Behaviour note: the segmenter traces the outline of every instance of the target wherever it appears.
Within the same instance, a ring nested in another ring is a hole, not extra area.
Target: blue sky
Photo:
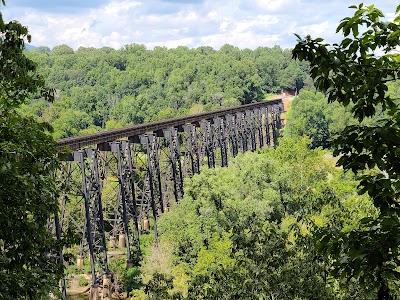
[[[343,17],[351,15],[352,11],[347,7],[359,2],[344,0],[179,0],[11,0],[7,0],[7,6],[1,8],[5,21],[17,20],[28,27],[32,36],[32,44],[38,46],[47,46],[51,48],[57,45],[66,44],[77,50],[80,46],[97,48],[107,46],[118,49],[124,45],[134,43],[143,44],[150,49],[156,46],[165,46],[172,49],[180,45],[191,47],[210,46],[217,49],[226,43],[242,48],[254,49],[259,46],[271,46],[278,45],[284,48],[290,48],[295,45],[296,39],[293,34],[320,36],[331,42],[335,42],[339,38],[334,36],[336,26]],[[390,0],[363,1],[366,5],[377,1],[377,7],[384,11],[387,16],[392,17],[396,7],[396,1]]]

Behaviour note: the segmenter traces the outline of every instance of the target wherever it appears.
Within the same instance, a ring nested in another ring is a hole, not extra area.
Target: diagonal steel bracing
[[[185,177],[190,178],[195,174],[200,173],[200,158],[198,144],[198,140],[195,125],[191,124],[183,124],[184,134],[184,173]]]
[[[117,163],[119,187],[118,200],[118,217],[122,222],[123,232],[125,239],[125,244],[127,251],[127,268],[128,268],[134,265],[139,265],[141,254],[140,249],[139,234],[138,211],[134,189],[135,188],[134,184],[133,169],[131,153],[131,146],[129,142],[125,140],[123,141],[118,141],[110,143],[110,148],[111,152],[115,153],[117,157]]]
[[[155,243],[157,246],[158,242],[157,217],[161,215],[164,211],[163,199],[162,190],[161,179],[158,156],[158,138],[154,133],[149,135],[140,135],[140,143],[145,151],[147,155],[145,176],[143,181],[144,181],[142,193],[142,209],[145,205],[148,211],[150,208],[152,215],[154,224],[153,225],[154,232],[155,236]],[[149,229],[148,225],[144,224],[145,229],[148,230]]]
[[[202,120],[200,122],[201,136],[202,134],[201,145],[202,152],[203,154],[204,152],[207,157],[207,163],[209,168],[215,168],[215,146],[213,138],[213,134],[211,126],[211,122],[206,120]]]
[[[221,163],[221,167],[225,167],[228,166],[228,155],[227,142],[228,138],[226,134],[226,120],[225,122],[223,118],[215,118],[214,120],[215,128],[216,148],[220,148]]]
[[[165,139],[167,143],[167,157],[165,171],[165,175],[164,180],[165,186],[164,190],[168,189],[172,185],[174,200],[177,202],[182,198],[183,194],[183,177],[180,146],[177,128],[170,128],[164,130],[163,134]],[[172,195],[167,195],[164,205],[168,210],[171,205],[170,200]]]
[[[215,168],[217,163],[222,167],[227,167],[229,158],[237,156],[240,152],[253,151],[264,146],[276,146],[283,108],[282,101],[278,101],[260,103],[193,116],[151,123],[112,132],[84,138],[70,139],[71,145],[86,144],[96,140],[96,147],[75,150],[65,161],[58,177],[63,186],[60,198],[60,213],[53,219],[57,226],[53,230],[58,237],[66,230],[74,230],[83,237],[78,256],[78,265],[82,264],[85,254],[89,254],[92,276],[92,299],[97,299],[97,287],[103,283],[103,298],[110,294],[109,287],[111,283],[109,275],[106,239],[110,239],[110,247],[114,248],[116,236],[120,238],[118,245],[126,248],[127,268],[140,263],[140,235],[154,232],[155,246],[158,242],[157,219],[183,197],[184,182],[200,172],[201,168],[205,163],[210,168]],[[62,147],[69,141],[63,140]]]
[[[89,255],[91,267],[92,281],[92,293],[96,294],[97,292],[98,285],[102,283],[102,278],[109,276],[106,243],[101,194],[101,187],[98,159],[96,149],[88,148],[87,149],[79,150],[74,152],[74,161],[78,162],[81,171],[82,181],[82,194],[84,199],[85,215],[85,228],[86,238],[89,249]],[[103,295],[110,292],[103,289]]]

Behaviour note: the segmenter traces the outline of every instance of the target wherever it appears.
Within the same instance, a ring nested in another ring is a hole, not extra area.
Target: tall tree
[[[52,218],[57,211],[56,186],[50,175],[58,165],[55,156],[56,145],[48,132],[49,128],[47,124],[36,122],[33,118],[20,116],[15,110],[25,102],[27,97],[37,95],[48,99],[52,99],[52,92],[46,88],[43,78],[35,74],[36,64],[32,61],[26,58],[23,52],[25,39],[30,40],[27,28],[15,21],[5,23],[0,12],[0,173],[0,299],[45,299],[50,293],[54,291],[63,272],[63,268],[54,252],[58,244],[47,227],[48,220]]]
[[[326,44],[321,38],[313,39],[309,36],[303,39],[298,36],[299,40],[293,52],[293,57],[311,62],[311,73],[318,89],[326,94],[330,102],[336,101],[346,106],[353,102],[353,116],[359,120],[361,124],[348,126],[335,142],[335,154],[341,156],[338,163],[346,170],[352,170],[360,176],[359,194],[368,193],[379,213],[377,217],[365,217],[356,228],[346,233],[325,230],[320,232],[320,246],[327,254],[336,258],[334,274],[348,280],[353,277],[360,280],[364,287],[375,287],[378,291],[378,299],[393,299],[393,292],[399,289],[398,282],[400,278],[399,266],[400,218],[399,190],[400,184],[400,166],[398,158],[400,153],[400,115],[398,99],[388,93],[388,83],[397,80],[400,74],[400,56],[396,51],[400,44],[400,6],[397,7],[394,20],[390,22],[384,18],[384,14],[373,5],[367,6],[351,6],[355,11],[354,16],[343,18],[336,31],[343,33],[344,39],[338,44]],[[366,121],[382,109],[385,114],[375,123],[369,125]]]
[[[285,126],[285,134],[292,138],[300,136],[307,135],[312,139],[312,147],[321,147],[325,148],[329,146],[331,135],[329,131],[329,122],[324,112],[325,106],[325,99],[321,93],[313,93],[309,91],[303,91],[292,101],[292,108],[289,112],[287,126]]]
[[[331,146],[332,141],[332,137],[338,134],[348,125],[355,122],[350,108],[345,108],[337,102],[328,104],[323,94],[312,89],[313,90],[302,90],[296,98],[292,100],[291,108],[287,114],[287,121],[284,130],[284,135],[293,138],[300,137],[307,134],[311,139],[313,148],[320,147],[327,148]]]

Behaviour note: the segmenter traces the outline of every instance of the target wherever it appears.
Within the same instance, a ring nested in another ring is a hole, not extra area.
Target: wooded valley
[[[57,46],[51,50],[45,47],[27,51],[26,56],[38,64],[38,71],[46,80],[47,85],[56,91],[55,101],[51,104],[40,99],[33,99],[21,108],[23,113],[37,116],[39,120],[49,122],[54,128],[54,138],[60,138],[169,118],[259,101],[281,91],[294,93],[307,85],[312,84],[308,74],[308,65],[291,59],[291,52],[276,46],[272,48],[262,47],[252,50],[248,49],[242,50],[230,45],[225,45],[218,51],[208,47],[193,49],[182,47],[171,49],[160,47],[148,50],[142,45],[133,44],[118,50],[107,48],[98,49],[90,48],[80,48],[76,51],[66,45]]]
[[[58,198],[64,185],[53,176],[60,170],[62,154],[58,156],[55,139],[261,101],[283,93],[297,95],[289,102],[285,128],[280,130],[277,144],[229,158],[229,167],[202,168],[201,173],[185,180],[184,197],[158,220],[159,243],[155,246],[151,228],[140,236],[140,263],[126,270],[126,257],[118,253],[110,258],[109,267],[116,295],[132,299],[352,299],[379,300],[400,299],[400,216],[399,193],[400,187],[399,66],[400,5],[393,21],[387,21],[377,7],[361,5],[352,7],[354,15],[341,21],[337,30],[344,37],[340,43],[329,45],[319,38],[301,37],[293,50],[263,47],[252,50],[225,45],[219,51],[209,47],[168,49],[159,46],[150,51],[142,45],[128,45],[118,50],[110,48],[80,48],[75,51],[67,45],[24,51],[24,38],[30,40],[27,29],[17,22],[4,22],[0,13],[0,84],[0,283],[0,299],[44,299],[60,296],[58,282],[67,276],[67,286],[76,275],[82,288],[90,284],[84,275],[89,272],[88,256],[83,267],[76,264],[79,253],[77,237],[82,237],[82,230],[75,225],[56,237],[48,228],[59,212]],[[72,213],[84,215],[76,204],[77,196],[66,197]],[[102,178],[110,181],[103,190],[112,190],[111,178]],[[64,265],[60,263],[63,252]]]

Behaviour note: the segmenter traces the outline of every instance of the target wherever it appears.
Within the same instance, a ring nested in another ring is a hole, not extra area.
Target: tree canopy
[[[367,193],[373,200],[374,205],[379,212],[378,216],[362,218],[357,228],[347,233],[325,230],[320,232],[321,249],[336,258],[334,274],[346,278],[359,278],[364,288],[374,286],[378,288],[378,299],[393,299],[394,292],[398,289],[398,279],[400,279],[399,264],[400,219],[399,190],[400,180],[399,176],[400,168],[398,159],[400,135],[399,126],[400,115],[398,98],[388,91],[389,83],[397,80],[400,72],[400,57],[396,51],[399,45],[400,25],[400,5],[396,10],[395,19],[391,21],[385,19],[383,13],[373,5],[367,6],[361,5],[349,7],[355,10],[354,16],[343,18],[336,31],[343,34],[344,38],[340,43],[331,45],[324,42],[322,38],[312,39],[309,35],[303,39],[298,36],[299,41],[293,52],[294,57],[304,61],[309,61],[311,65],[311,76],[315,81],[317,89],[326,94],[329,102],[337,102],[345,106],[352,105],[352,114],[361,123],[347,126],[334,143],[336,155],[341,155],[338,163],[346,170],[353,170],[360,177],[359,194]],[[379,118],[371,124],[367,121],[381,112]]]
[[[227,44],[217,51],[209,47],[201,47],[194,49],[179,47],[172,49],[156,46],[152,51],[142,45],[132,44],[117,50],[109,48],[94,49],[81,47],[75,51],[66,45],[55,46],[52,50],[43,47],[27,51],[26,55],[38,64],[38,70],[50,86],[56,89],[55,100],[53,104],[37,99],[31,101],[21,109],[23,113],[35,116],[54,125],[54,138],[67,137],[92,131],[98,131],[111,126],[125,126],[222,108],[258,101],[267,98],[270,93],[279,93],[283,91],[296,91],[303,87],[309,80],[307,63],[301,63],[292,59],[290,51],[279,47],[260,47],[254,50],[243,50]]]
[[[235,158],[227,168],[205,169],[188,182],[184,199],[159,221],[160,249],[155,249],[144,263],[143,270],[147,276],[152,273],[146,289],[150,299],[161,299],[156,296],[162,293],[165,299],[354,299],[354,294],[360,299],[373,299],[377,289],[362,290],[357,280],[341,281],[328,274],[334,260],[319,253],[314,246],[314,226],[334,229],[348,233],[362,218],[377,213],[369,197],[357,195],[355,187],[357,183],[351,175],[343,176],[342,171],[334,168],[320,149],[310,150],[310,140],[304,137],[299,139],[282,139],[277,149],[265,149],[257,153],[246,153]]]
[[[302,90],[298,96],[292,100],[291,108],[287,114],[287,124],[284,129],[284,135],[293,138],[300,137],[307,134],[311,139],[313,148],[318,147],[328,148],[332,146],[332,141],[336,135],[340,134],[347,125],[354,122],[351,112],[337,103],[328,104],[326,98],[322,93],[311,90]]]
[[[59,280],[63,273],[63,267],[56,254],[61,247],[48,227],[48,223],[58,211],[58,204],[56,198],[57,191],[55,183],[50,176],[57,166],[57,160],[55,156],[55,143],[50,133],[48,123],[38,123],[34,118],[21,116],[17,111],[18,107],[26,102],[28,98],[39,97],[50,101],[52,97],[52,91],[46,88],[43,77],[36,73],[36,63],[26,57],[23,52],[25,40],[31,41],[27,28],[15,21],[5,23],[0,12],[0,167],[0,299],[44,299],[49,296],[50,292],[56,293]],[[6,1],[1,1],[4,6]]]

